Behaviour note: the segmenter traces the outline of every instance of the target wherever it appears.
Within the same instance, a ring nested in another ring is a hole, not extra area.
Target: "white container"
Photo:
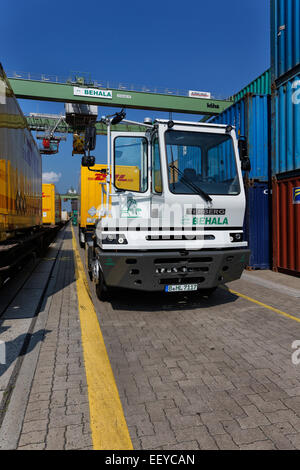
[[[68,214],[68,212],[66,211],[61,211],[61,220],[63,221],[67,221],[69,219]]]
[[[65,110],[66,116],[71,114],[72,115],[88,116],[97,118],[98,114],[98,106],[94,105],[69,103],[65,103]]]

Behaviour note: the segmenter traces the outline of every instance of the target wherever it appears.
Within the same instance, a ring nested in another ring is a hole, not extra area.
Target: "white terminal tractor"
[[[245,210],[245,196],[242,171],[250,171],[250,166],[245,138],[237,139],[233,126],[157,119],[153,122],[147,118],[142,124],[124,120],[126,114],[122,111],[105,119],[108,129],[106,181],[99,190],[106,194],[105,205],[98,208],[98,218],[93,238],[88,244],[88,260],[89,272],[95,283],[98,297],[105,300],[111,287],[131,289],[143,291],[163,291],[167,292],[196,291],[205,295],[211,294],[219,285],[239,278],[249,260],[250,252],[243,238],[243,226]],[[125,184],[115,177],[118,168],[124,166],[134,167],[133,177]],[[113,125],[122,122],[141,126],[142,132],[113,131]],[[87,154],[81,162],[91,168],[96,160]]]

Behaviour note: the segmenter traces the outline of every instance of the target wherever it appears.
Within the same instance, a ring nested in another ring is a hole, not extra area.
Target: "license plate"
[[[195,291],[198,289],[198,285],[196,284],[186,284],[182,285],[169,285],[165,286],[165,292],[174,292],[191,291]]]

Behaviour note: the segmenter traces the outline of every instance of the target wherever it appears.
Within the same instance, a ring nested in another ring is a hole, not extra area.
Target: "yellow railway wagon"
[[[95,223],[99,217],[99,211],[101,207],[106,204],[106,196],[103,189],[106,191],[106,173],[107,165],[103,164],[96,164],[92,169],[97,171],[91,171],[86,167],[81,167],[81,174],[79,186],[79,191],[80,195],[79,202],[79,233],[80,245],[84,246],[88,234],[93,231]],[[116,166],[115,177],[118,182],[118,188],[127,188],[129,183],[131,189],[138,191],[140,186],[140,172],[138,167],[134,166]]]
[[[57,192],[54,184],[46,183],[42,183],[42,205],[43,225],[55,225],[61,222],[61,199],[59,193]]]
[[[18,232],[42,225],[42,166],[40,153],[33,137],[28,127],[26,119],[21,110],[0,63],[0,242],[14,236]]]

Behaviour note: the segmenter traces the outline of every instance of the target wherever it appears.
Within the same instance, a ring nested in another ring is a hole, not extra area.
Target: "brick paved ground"
[[[84,365],[81,344],[81,335],[78,311],[72,247],[71,231],[69,226],[65,233],[65,237],[59,257],[59,267],[51,302],[48,319],[46,326],[46,333],[41,349],[18,446],[19,449],[71,449],[92,448],[91,436],[89,425],[89,409]]]
[[[223,290],[219,289],[210,300],[194,296],[129,294],[116,293],[112,302],[101,303],[93,296],[96,309],[123,406],[133,445],[137,449],[300,449],[300,366],[294,366],[291,361],[291,343],[300,338],[300,324]],[[71,231],[67,229],[59,260],[59,267],[46,326],[46,334],[42,344],[20,438],[18,449],[91,449],[92,445],[89,423],[89,407],[83,361],[72,248]],[[232,284],[233,289],[300,317],[299,299],[266,287],[241,280]]]
[[[187,301],[183,297],[163,295],[119,295],[110,303],[101,303],[94,299],[102,330],[117,383],[134,447],[140,449],[300,449],[300,366],[294,366],[291,361],[291,344],[296,339],[300,339],[300,324],[283,317],[223,290],[219,289],[211,300],[200,299],[194,296]],[[268,289],[264,289],[244,281],[239,281],[232,284],[234,288],[267,303],[274,304],[292,314],[300,315],[298,300]]]

